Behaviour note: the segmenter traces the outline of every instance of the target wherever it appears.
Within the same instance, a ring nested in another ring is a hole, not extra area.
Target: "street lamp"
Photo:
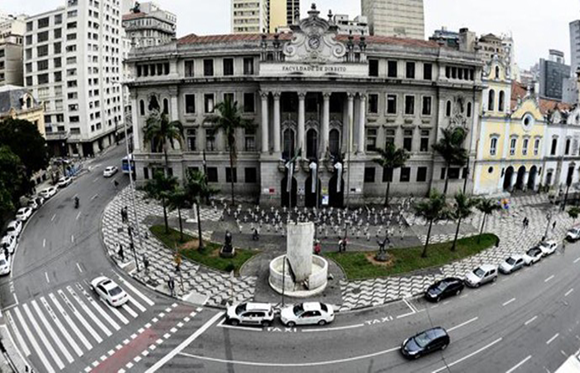
[[[547,237],[549,226],[551,222],[552,217],[552,213],[550,212],[548,212],[546,216],[547,220],[547,224],[544,236],[544,239],[547,238]]]

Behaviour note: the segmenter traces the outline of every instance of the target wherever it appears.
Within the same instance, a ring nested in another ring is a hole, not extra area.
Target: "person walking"
[[[170,291],[171,296],[173,297],[174,295],[174,291],[175,285],[173,277],[169,276],[168,283],[168,287]]]
[[[126,261],[125,260],[123,246],[120,242],[118,245],[118,250],[117,252],[119,256],[120,257],[122,262]]]
[[[558,222],[554,221],[552,227],[552,231],[554,231],[556,227],[556,223]]]
[[[146,273],[148,274],[149,261],[147,257],[148,256],[144,256],[143,258],[143,262]]]
[[[321,251],[321,245],[319,240],[317,240],[315,241],[314,250],[314,254],[316,255],[320,255]]]

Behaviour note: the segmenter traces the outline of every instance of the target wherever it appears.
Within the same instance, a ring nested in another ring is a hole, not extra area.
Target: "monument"
[[[312,222],[296,223],[290,223],[287,227],[287,253],[272,260],[269,267],[270,268],[269,285],[277,292],[292,297],[303,298],[312,296],[320,293],[327,287],[328,263],[324,258],[313,254],[314,232],[315,228]]]

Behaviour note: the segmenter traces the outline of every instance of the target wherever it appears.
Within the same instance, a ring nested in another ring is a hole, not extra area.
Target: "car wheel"
[[[320,320],[318,323],[318,325],[323,326],[327,323],[326,322],[325,320]]]
[[[456,296],[460,295],[462,291],[461,289],[458,289],[456,293]]]
[[[270,324],[270,321],[265,320],[264,321],[263,320],[261,324],[263,327],[267,327],[270,326],[271,322]]]
[[[442,346],[441,349],[442,351],[446,349],[448,345],[446,344]]]
[[[497,276],[493,278],[492,282],[496,282],[497,280]]]
[[[296,326],[295,322],[291,321],[286,324],[288,327],[294,327]]]
[[[473,286],[476,288],[479,288],[480,284],[481,283],[477,283]]]
[[[233,320],[230,320],[230,324],[234,326],[238,326],[240,324],[239,320],[235,319],[231,319]]]

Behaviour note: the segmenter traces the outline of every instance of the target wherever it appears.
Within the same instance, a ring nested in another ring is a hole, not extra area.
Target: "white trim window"
[[[511,156],[515,155],[517,144],[517,138],[513,137],[510,141],[510,154]]]
[[[493,137],[491,138],[490,147],[490,154],[491,156],[495,156],[497,153],[497,149],[498,139],[497,137]]]
[[[534,155],[538,155],[539,154],[540,144],[541,139],[537,138],[536,137],[534,144]]]
[[[522,155],[526,156],[528,154],[528,150],[529,140],[528,138],[524,138],[523,140],[522,151]]]

